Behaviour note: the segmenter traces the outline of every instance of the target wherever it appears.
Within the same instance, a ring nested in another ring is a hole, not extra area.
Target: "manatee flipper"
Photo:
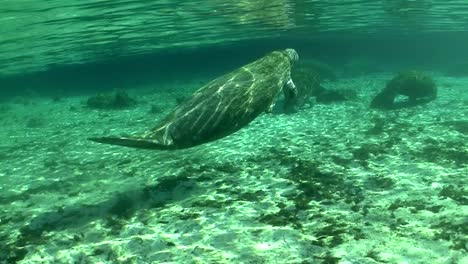
[[[297,106],[296,108],[298,97],[298,92],[297,88],[291,78],[289,78],[289,79],[285,84],[283,88],[284,100],[284,108],[287,113],[292,113],[297,111]]]
[[[170,147],[166,145],[160,143],[154,140],[144,138],[120,137],[98,137],[94,138],[88,138],[88,141],[89,140],[100,143],[115,145],[145,149],[169,149]]]
[[[284,94],[286,98],[286,99],[293,98],[297,97],[298,93],[297,87],[295,85],[292,79],[290,77],[289,79],[286,83],[284,88],[283,89]]]

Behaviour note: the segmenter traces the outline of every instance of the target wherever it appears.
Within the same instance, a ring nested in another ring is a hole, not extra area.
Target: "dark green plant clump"
[[[359,162],[364,166],[368,166],[368,160],[373,156],[375,156],[383,154],[389,151],[386,145],[382,144],[378,145],[379,144],[365,144],[351,151],[351,152],[353,156],[353,159]]]
[[[440,212],[440,211],[442,207],[443,206],[430,204],[426,201],[421,199],[397,199],[391,203],[388,207],[387,210],[392,211],[394,211],[400,208],[406,208],[412,213],[416,213],[422,210],[430,211],[431,212],[436,213]]]
[[[24,248],[24,243],[19,242],[10,244],[6,243],[7,239],[6,237],[2,237],[3,245],[0,245],[0,260],[4,260],[0,263],[17,263],[24,259],[26,256],[28,252],[28,251],[25,246]]]
[[[468,242],[468,239],[466,235],[468,231],[468,225],[463,221],[453,221],[453,219],[444,219],[430,227],[436,230],[436,236],[435,234],[436,239],[441,239],[446,240],[451,242],[450,248],[454,250],[461,250],[466,251],[466,246]]]
[[[392,178],[386,176],[380,175],[376,175],[375,177],[369,178],[366,182],[370,189],[377,190],[386,190],[390,189],[394,187],[396,183],[395,182]]]
[[[267,214],[262,214],[258,219],[260,222],[274,226],[285,226],[290,225],[294,228],[297,229],[301,229],[302,227],[302,223],[301,225],[300,220],[297,215],[298,211],[299,210],[285,208],[285,206],[281,204],[279,204],[280,209],[277,213]]]
[[[442,143],[429,144],[423,147],[419,153],[417,153],[419,157],[427,161],[442,164],[452,164],[456,166],[465,166],[468,162],[468,151],[465,144],[460,144],[456,142],[440,142]]]
[[[439,196],[443,198],[449,198],[461,204],[468,204],[468,190],[463,186],[448,185],[448,186],[443,187],[441,191],[439,192]]]
[[[124,91],[120,91],[113,94],[100,94],[89,98],[86,103],[87,107],[94,109],[108,110],[121,109],[128,108],[136,105],[138,101],[131,97]]]
[[[440,123],[443,125],[448,126],[459,132],[459,133],[467,135],[468,133],[468,120],[455,120],[451,121],[447,121]]]
[[[413,106],[426,103],[436,99],[437,95],[437,88],[432,78],[418,71],[407,71],[399,74],[387,83],[386,87],[374,97],[371,103],[371,107],[383,109],[395,109]],[[409,99],[403,102],[395,102],[397,97],[398,96],[405,96]]]

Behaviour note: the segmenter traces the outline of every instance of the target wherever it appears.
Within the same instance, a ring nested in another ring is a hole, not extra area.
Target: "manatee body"
[[[152,149],[176,149],[187,148],[215,140],[233,133],[249,123],[262,113],[271,111],[275,101],[282,89],[287,98],[294,97],[297,93],[295,86],[291,79],[291,68],[294,62],[298,60],[298,56],[295,50],[290,49],[275,51],[253,62],[213,80],[198,90],[187,100],[174,109],[168,116],[162,119],[156,127],[140,135],[128,137],[109,137],[89,138],[96,142],[130,147]]]
[[[408,71],[400,73],[388,82],[385,88],[372,99],[370,107],[384,109],[395,109],[414,106],[420,104],[424,104],[436,99],[437,95],[437,88],[432,78],[418,71]],[[395,98],[400,95],[408,97],[408,102],[395,102]]]

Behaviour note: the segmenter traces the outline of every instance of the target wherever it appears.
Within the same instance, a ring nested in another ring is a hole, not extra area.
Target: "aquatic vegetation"
[[[334,163],[343,167],[348,168],[351,164],[355,163],[359,164],[364,167],[367,167],[369,164],[369,159],[370,159],[389,152],[393,145],[397,144],[401,140],[398,135],[393,131],[389,130],[389,136],[379,144],[369,143],[364,144],[360,146],[352,147],[350,150],[352,157],[345,158],[338,155],[331,156]],[[383,133],[383,131],[379,131],[378,133]],[[369,135],[369,132],[365,133]]]
[[[342,258],[334,256],[331,251],[326,251],[325,253],[317,256],[314,256],[322,262],[319,263],[328,264],[338,264]],[[316,262],[301,262],[305,264],[315,263]]]
[[[182,220],[191,220],[198,219],[202,214],[199,212],[194,212],[190,210],[186,210],[181,212],[180,213],[178,216],[179,219]]]
[[[440,142],[436,141],[437,142],[430,142],[415,153],[416,156],[426,161],[431,162],[442,164],[452,164],[458,166],[463,166],[468,164],[468,150],[465,143],[445,141]]]
[[[4,243],[0,243],[0,261],[1,259],[3,263],[16,263],[24,259],[26,256],[28,252],[27,248],[25,246],[29,244],[25,243],[20,243],[14,244]],[[6,238],[0,237],[1,241],[5,242],[9,240]]]
[[[119,91],[112,94],[100,94],[89,98],[86,103],[87,107],[92,109],[107,110],[111,110],[122,109],[134,106],[137,104],[137,100],[131,97],[124,91]]]
[[[351,151],[352,154],[354,159],[359,162],[364,166],[368,166],[368,159],[370,159],[373,155],[377,155],[385,153],[388,151],[385,145],[383,144],[365,144],[361,146],[352,150]]]
[[[311,160],[300,158],[281,148],[270,148],[269,151],[270,151],[269,155],[265,155],[266,160],[277,160],[280,164],[289,168],[289,172],[286,178],[294,183],[304,196],[295,196],[302,205],[306,197],[310,202],[313,198],[314,200],[339,199],[345,197],[346,195],[339,196],[345,192],[347,191],[344,185],[344,180],[340,174],[326,173],[322,172],[319,168],[320,163],[314,160]]]
[[[453,121],[448,121],[440,122],[440,124],[445,125],[451,127],[455,130],[462,134],[467,135],[468,133],[468,120],[451,120]]]
[[[108,234],[111,235],[115,235],[119,234],[122,230],[128,223],[128,222],[125,218],[121,218],[115,215],[105,215],[103,221],[104,222],[103,224],[105,227],[109,229]]]
[[[446,240],[451,242],[450,248],[454,250],[460,250],[466,252],[466,246],[468,243],[468,239],[466,235],[468,230],[466,223],[466,218],[462,217],[454,220],[453,218],[445,219],[441,219],[438,223],[431,225],[431,229],[432,228],[436,230],[435,239],[441,239]]]
[[[445,186],[440,190],[439,195],[442,198],[449,198],[455,201],[460,204],[468,204],[468,189],[464,186],[448,185],[446,186]]]
[[[389,152],[388,151],[388,146],[385,144],[375,144],[367,143],[369,144],[364,144],[361,146],[353,150],[352,153],[354,158],[360,160],[365,160],[369,159],[371,154],[373,155],[377,155],[385,153]]]
[[[258,219],[259,222],[274,226],[284,226],[291,225],[293,228],[298,229],[302,228],[302,225],[300,220],[297,215],[298,211],[293,208],[286,208],[283,204],[279,204],[280,209],[277,213],[267,214],[262,214]]]
[[[382,175],[375,175],[374,177],[370,178],[366,181],[366,183],[369,187],[369,189],[376,190],[386,190],[390,189],[394,187],[396,183],[396,181],[390,177]]]
[[[345,182],[343,175],[326,172],[321,171],[319,162],[297,157],[281,149],[272,149],[270,159],[276,159],[281,165],[290,168],[285,178],[292,182],[296,189],[295,191],[285,194],[286,201],[276,203],[278,210],[272,213],[265,213],[260,215],[257,219],[259,222],[274,226],[290,226],[295,229],[311,234],[318,239],[310,242],[314,245],[322,247],[334,247],[349,239],[349,236],[354,236],[357,240],[363,237],[362,231],[355,227],[337,214],[329,214],[322,207],[339,201],[343,201],[353,207],[357,213],[361,208],[360,204],[363,198],[360,188],[356,186],[348,186]],[[313,226],[308,226],[313,222]]]
[[[400,208],[407,208],[412,213],[416,213],[419,211],[424,210],[429,211],[434,213],[438,213],[442,208],[442,206],[440,205],[436,205],[428,203],[427,202],[426,200],[420,199],[402,199],[398,198],[392,202],[387,208],[387,210],[394,211]]]
[[[371,107],[383,109],[393,109],[413,106],[426,103],[436,99],[437,95],[437,88],[432,78],[418,71],[408,71],[400,73],[387,83],[386,87],[374,97],[371,103]],[[406,96],[409,100],[405,102],[395,102],[396,96]]]
[[[328,216],[324,218],[320,229],[313,233],[318,239],[314,244],[318,246],[324,247],[328,247],[332,248],[338,246],[344,242],[344,236],[350,232],[350,225],[344,222],[337,218]]]
[[[261,190],[258,190],[254,192],[242,192],[237,195],[238,196],[238,200],[246,201],[255,202],[259,201],[265,195],[265,191]]]
[[[226,200],[209,199],[205,199],[201,200],[193,201],[192,206],[196,207],[211,208],[224,208],[229,205],[233,203],[233,201],[231,200]]]

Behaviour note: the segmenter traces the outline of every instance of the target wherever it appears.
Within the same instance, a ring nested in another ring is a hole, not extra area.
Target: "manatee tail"
[[[128,147],[146,149],[172,149],[175,147],[168,145],[164,145],[153,139],[144,138],[122,137],[100,137],[96,138],[88,138],[88,141],[89,140],[100,143],[115,145],[123,146]]]

